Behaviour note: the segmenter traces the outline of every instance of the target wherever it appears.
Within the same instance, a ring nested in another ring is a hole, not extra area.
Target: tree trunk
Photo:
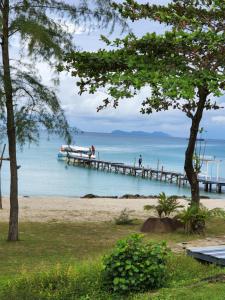
[[[1,184],[1,168],[0,171],[0,209],[3,209],[2,201],[2,197]]]
[[[191,187],[191,205],[194,206],[199,207],[200,199],[199,189],[198,174],[194,168],[193,161],[198,132],[199,132],[199,128],[203,113],[208,93],[207,89],[203,87],[201,87],[198,92],[199,96],[199,100],[197,109],[195,114],[192,119],[192,124],[191,126],[189,140],[187,149],[185,155],[185,164],[184,168],[189,182]]]
[[[1,177],[2,166],[4,154],[6,146],[6,144],[4,144],[3,149],[1,154],[0,167],[0,209],[3,209],[2,202],[2,191],[1,184],[2,186]]]
[[[2,37],[2,51],[3,73],[4,88],[6,100],[7,120],[7,131],[9,151],[10,163],[10,217],[9,222],[8,241],[18,241],[18,214],[19,210],[18,201],[18,186],[17,169],[16,146],[16,135],[14,115],[13,99],[12,90],[12,86],[10,70],[9,53],[9,40],[8,42],[9,34],[9,30],[8,26],[9,22],[9,0],[4,0],[2,8],[2,28],[3,32]]]

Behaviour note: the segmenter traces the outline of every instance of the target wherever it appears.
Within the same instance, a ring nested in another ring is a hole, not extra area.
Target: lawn
[[[89,283],[68,299],[116,299],[114,295],[98,293],[98,281],[95,277],[101,266],[101,257],[113,247],[116,241],[132,233],[139,231],[140,224],[130,225],[122,225],[118,226],[109,222],[107,223],[20,223],[20,236],[21,240],[18,242],[6,242],[5,238],[7,234],[7,224],[0,222],[0,258],[1,264],[0,283],[2,287],[8,282],[24,276],[31,279],[36,273],[59,269],[63,271],[70,269],[76,269],[89,279]],[[175,254],[170,257],[168,268],[170,276],[167,287],[157,291],[129,296],[129,299],[169,299],[224,299],[225,291],[225,285],[221,279],[217,281],[213,279],[209,280],[206,278],[225,273],[224,269],[210,265],[204,265],[182,254]],[[187,236],[181,232],[173,234],[147,234],[145,238],[155,241],[165,240],[169,245],[194,239],[200,236]],[[206,236],[224,235],[225,231],[225,222],[222,220],[213,220],[208,224]],[[18,294],[8,299],[30,299]],[[119,296],[119,299],[127,299],[128,297]],[[71,276],[79,277],[76,272],[76,276],[72,274]],[[2,296],[0,299],[7,299]],[[45,299],[54,299],[52,298],[42,298]]]

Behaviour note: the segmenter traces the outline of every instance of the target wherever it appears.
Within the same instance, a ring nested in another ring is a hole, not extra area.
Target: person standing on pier
[[[139,168],[142,167],[142,156],[141,154],[138,161],[139,165]]]
[[[95,155],[95,148],[93,144],[91,147],[92,155]]]
[[[90,146],[88,153],[88,158],[91,159],[92,152],[92,148]]]

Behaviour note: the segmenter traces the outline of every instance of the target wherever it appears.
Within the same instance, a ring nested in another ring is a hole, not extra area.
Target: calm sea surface
[[[150,195],[157,194],[162,191],[168,194],[189,195],[190,193],[188,188],[179,188],[175,185],[162,183],[145,179],[93,170],[80,167],[67,166],[65,162],[57,160],[57,154],[60,147],[64,143],[59,137],[51,137],[50,140],[43,136],[38,146],[34,145],[24,147],[23,151],[19,151],[18,156],[18,164],[22,166],[19,170],[19,194],[22,195],[80,196],[89,193],[100,195],[121,195],[126,193]],[[158,160],[161,169],[162,164],[165,169],[183,172],[183,166],[184,156],[187,140],[179,138],[160,138],[129,136],[118,136],[110,134],[90,133],[85,133],[74,136],[77,145],[86,146],[95,145],[96,151],[101,159],[132,164],[137,164],[140,153],[143,158],[143,165],[156,168]],[[224,161],[221,163],[221,177],[225,178],[225,141],[209,140],[206,146],[206,155],[213,156]],[[9,192],[9,173],[8,162],[4,162],[2,173],[2,186],[3,194],[7,195]],[[216,171],[216,167],[211,167],[208,172],[213,175]],[[225,199],[225,194],[221,195]]]

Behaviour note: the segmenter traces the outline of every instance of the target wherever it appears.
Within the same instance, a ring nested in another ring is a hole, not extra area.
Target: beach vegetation
[[[133,211],[126,208],[124,209],[123,209],[118,217],[114,218],[114,221],[116,225],[128,225],[133,224],[134,220],[130,215]]]
[[[67,266],[67,267],[59,265],[59,264],[50,270],[31,274],[27,272],[23,272],[17,279],[5,284],[0,295],[2,300],[4,299],[19,300],[46,300],[53,299],[51,300],[74,299],[96,299],[100,293],[101,283],[101,274],[102,266],[100,260],[95,262],[84,262],[79,264],[78,262],[74,265]],[[101,292],[102,299],[104,294],[107,298],[107,293]]]
[[[188,206],[187,208],[182,210],[177,216],[178,220],[179,220],[183,223],[185,228],[185,232],[189,234],[194,233],[204,234],[205,228],[206,220],[208,220],[210,216],[210,213],[208,209],[200,205],[201,206],[195,206],[191,205],[193,206]]]
[[[202,264],[190,257],[186,256],[183,249],[176,254],[177,245],[183,242],[199,242],[199,235],[186,235],[182,232],[156,234],[151,232],[144,236],[144,241],[156,244],[164,240],[169,244],[173,252],[168,256],[166,265],[168,277],[164,287],[144,292],[134,292],[130,294],[116,294],[103,288],[103,280],[102,275],[103,269],[102,256],[109,255],[115,250],[115,242],[139,231],[139,224],[123,226],[117,226],[111,222],[93,223],[89,222],[75,223],[59,223],[55,222],[43,223],[21,223],[20,232],[22,242],[7,243],[4,238],[7,231],[7,224],[0,222],[0,257],[1,261],[0,284],[0,300],[28,300],[32,299],[45,300],[88,300],[92,299],[103,300],[144,300],[151,299],[155,300],[178,299],[205,299],[216,300],[224,298],[225,288],[224,282],[225,278],[224,268],[211,264]],[[219,235],[222,240],[224,235],[225,223],[223,219],[213,217],[210,222],[206,221],[206,235],[210,240]]]
[[[190,206],[190,205],[179,212],[176,216],[176,218],[184,224],[185,232],[189,234],[193,233],[197,233],[201,234],[205,232],[205,228],[206,222],[211,220],[213,218],[221,218],[225,220],[225,210],[221,208],[207,209],[204,205],[200,204],[199,206]]]
[[[57,133],[70,143],[70,134],[69,127],[59,100],[56,93],[56,86],[58,82],[58,77],[54,75],[52,79],[52,87],[47,86],[45,77],[44,82],[38,72],[38,65],[52,70],[54,66],[62,60],[64,53],[75,49],[75,41],[72,35],[80,28],[106,27],[111,24],[112,31],[116,21],[125,26],[123,18],[118,15],[109,4],[107,0],[92,1],[91,5],[86,1],[79,1],[75,4],[70,4],[66,1],[48,0],[2,0],[0,4],[1,34],[0,38],[2,54],[0,77],[0,123],[1,131],[7,135],[10,161],[10,214],[8,240],[15,241],[19,239],[18,222],[18,188],[17,143],[22,145],[26,142],[38,142],[40,129],[45,129],[50,133]]]
[[[2,284],[0,288],[0,294],[1,300],[88,300],[146,300],[150,299],[157,300],[161,300],[172,299],[176,300],[183,299],[210,299],[214,300],[223,299],[225,289],[223,280],[225,275],[224,270],[217,266],[201,264],[193,259],[182,255],[175,255],[171,254],[168,259],[167,265],[169,276],[165,287],[144,292],[135,292],[128,294],[118,294],[107,291],[102,288],[102,265],[100,260],[84,262],[72,264],[67,267],[60,265],[53,266],[50,270],[33,273],[24,272]]]
[[[165,288],[156,289],[153,291],[139,292],[135,292],[128,294],[118,294],[107,291],[102,288],[102,263],[98,260],[78,263],[78,262],[67,267],[60,265],[53,266],[50,270],[44,271],[40,271],[34,274],[26,272],[21,273],[20,275],[2,284],[0,288],[0,294],[1,300],[60,300],[91,300],[95,299],[100,300],[146,300],[150,299],[157,300],[175,299],[173,300],[186,299],[210,299],[214,300],[223,299],[224,291],[224,278],[225,274],[223,269],[217,266],[209,265],[203,265],[191,258],[183,255],[169,255],[167,266],[169,275]]]
[[[157,5],[149,3],[141,4],[133,0],[127,0],[122,3],[113,3],[114,8],[124,17],[134,22],[141,20],[155,21],[166,26],[165,32],[161,34],[148,32],[141,38],[132,33],[123,38],[118,38],[112,42],[106,37],[102,35],[102,39],[110,49],[101,49],[97,52],[79,51],[72,51],[65,56],[66,66],[61,66],[59,70],[68,70],[73,76],[77,76],[81,79],[77,82],[81,94],[87,91],[93,95],[100,88],[104,87],[107,94],[98,110],[109,106],[118,107],[120,100],[127,98],[131,98],[136,95],[144,88],[149,88],[148,96],[143,100],[142,113],[150,114],[154,112],[167,111],[173,109],[182,111],[191,122],[188,143],[185,155],[184,169],[191,188],[192,206],[199,206],[200,201],[198,175],[199,168],[195,168],[193,159],[195,154],[196,144],[202,118],[206,110],[217,110],[222,107],[218,99],[225,91],[225,62],[224,53],[225,49],[224,18],[225,2],[216,0],[180,1],[174,0],[165,5]],[[193,231],[195,226],[193,223]]]
[[[155,210],[161,220],[162,217],[168,217],[177,212],[179,210],[177,209],[183,208],[183,205],[180,204],[178,198],[175,196],[165,196],[167,195],[163,192],[158,195],[158,201],[157,205],[145,205],[144,208],[146,210]]]
[[[103,262],[104,268],[102,275],[105,288],[108,290],[116,293],[127,294],[132,292],[143,291],[154,289],[161,287],[165,284],[168,275],[166,266],[169,250],[164,242],[155,244],[151,242],[145,243],[143,237],[145,236],[138,234],[133,234],[127,238],[117,242],[116,246],[110,254],[105,257]]]

